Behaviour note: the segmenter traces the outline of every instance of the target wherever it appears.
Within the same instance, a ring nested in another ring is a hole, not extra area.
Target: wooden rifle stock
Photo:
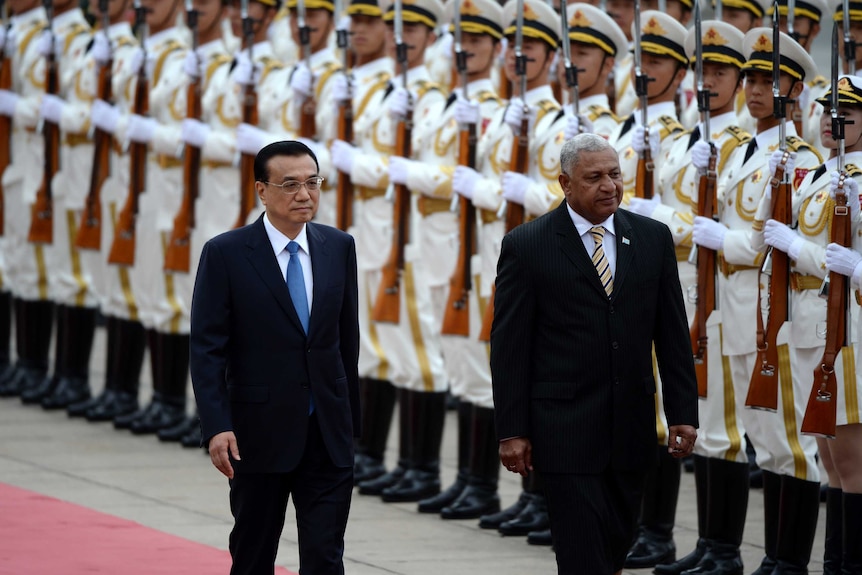
[[[649,146],[646,146],[637,163],[636,180],[636,187],[635,196],[639,198],[650,199],[654,196],[654,167]]]
[[[89,189],[85,205],[75,239],[75,247],[79,249],[101,250],[102,220],[101,191],[103,185],[110,175],[110,157],[113,138],[111,134],[96,127],[94,134],[94,156]],[[98,91],[98,98],[109,103],[112,99],[112,74],[113,60],[111,59],[99,68]]]
[[[302,103],[300,111],[300,136],[304,138],[315,139],[316,133],[316,103],[313,96],[309,96]]]
[[[401,277],[405,262],[405,247],[409,242],[410,210],[410,192],[406,185],[398,184],[394,186],[393,229],[393,237],[388,258],[382,269],[382,276],[372,314],[372,320],[379,322],[400,323],[400,297]],[[407,116],[398,123],[396,138],[396,152],[403,157],[409,158],[411,154],[412,111],[408,111]]]
[[[612,71],[607,77],[605,89],[609,104],[609,108],[612,112],[616,112],[616,89],[614,75]]]
[[[238,228],[246,225],[246,221],[256,204],[256,196],[254,170],[254,155],[242,153],[240,160],[240,201],[238,218],[233,227]],[[244,87],[243,106],[243,122],[256,126],[258,122],[257,94],[253,85]]]
[[[529,118],[525,116],[522,120],[520,132],[512,149],[510,160],[510,171],[527,174],[527,166],[529,142]],[[495,286],[493,286],[492,292],[483,315],[483,321],[479,337],[480,341],[489,342],[494,315],[495,295]],[[506,211],[505,231],[507,233],[524,222],[524,206],[511,202],[507,204]]]
[[[190,257],[191,233],[195,226],[195,211],[196,201],[199,196],[200,181],[201,149],[186,144],[183,157],[184,194],[180,208],[175,218],[165,255],[164,270],[173,272],[188,273],[190,269]],[[200,83],[199,79],[195,79],[188,85],[187,106],[187,118],[200,119],[201,115],[201,104]]]
[[[129,149],[129,155],[130,177],[128,195],[122,209],[118,216],[111,248],[107,261],[112,264],[130,266],[134,265],[135,259],[136,231],[136,218],[138,213],[139,195],[145,191],[146,181],[147,143],[131,142]],[[134,113],[141,115],[147,115],[149,107],[149,88],[145,65],[141,70],[138,75],[133,108]]]
[[[12,117],[2,115],[0,118],[0,175],[2,175],[11,162]],[[2,63],[0,63],[0,89],[11,90],[12,86],[12,64],[11,59],[7,56],[3,47],[0,47],[2,51]],[[5,199],[4,189],[0,181],[0,236],[4,236],[4,229],[5,213],[4,209]]]
[[[777,338],[780,329],[788,317],[789,299],[790,260],[786,253],[773,249],[771,253],[771,271],[769,283],[769,308],[767,324],[764,329],[760,305],[756,311],[758,324],[757,341],[757,361],[751,379],[746,401],[746,407],[771,411],[777,411],[779,370]],[[784,163],[776,167],[776,173],[772,181],[774,203],[772,216],[776,221],[787,224],[791,221],[791,195],[790,184],[782,182],[784,178]]]
[[[345,231],[353,224],[353,217],[354,187],[349,174],[339,171],[336,192],[336,225],[340,230]],[[338,139],[347,142],[353,142],[353,112],[351,99],[339,102],[338,109]]]
[[[715,310],[716,278],[716,251],[697,245],[697,300],[694,320],[690,331],[692,348],[698,387],[698,396],[705,398],[708,392],[708,360],[707,351],[708,337],[706,324],[710,314]],[[712,151],[706,173],[701,175],[699,182],[698,215],[710,218],[714,218],[716,205],[716,166],[717,156],[715,147],[711,145]]]
[[[454,272],[450,279],[449,293],[443,319],[441,334],[448,335],[469,336],[469,298],[472,287],[472,276],[471,261],[475,248],[476,210],[471,200],[461,196],[459,200],[459,247],[458,258]],[[459,135],[459,164],[474,168],[476,149],[476,126],[470,123]]]
[[[834,439],[836,433],[837,399],[838,387],[834,367],[835,361],[844,348],[844,353],[853,353],[852,349],[847,349],[847,313],[850,302],[848,295],[848,277],[830,271],[829,279],[826,331],[826,342],[820,366],[814,370],[813,383],[801,428],[802,433]],[[831,241],[846,247],[850,246],[852,233],[846,195],[842,190],[837,195],[831,227]],[[844,377],[856,377],[852,372]]]
[[[59,170],[60,166],[59,152],[60,144],[60,131],[59,126],[50,121],[44,120],[43,125],[44,150],[43,177],[35,201],[31,208],[31,224],[27,240],[32,243],[47,244],[53,243],[53,200],[51,187],[54,176]],[[54,95],[59,94],[59,74],[55,57],[53,51],[46,59],[46,93]]]

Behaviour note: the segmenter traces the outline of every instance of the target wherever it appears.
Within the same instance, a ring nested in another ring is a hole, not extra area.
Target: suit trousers
[[[611,575],[622,568],[628,551],[634,542],[646,471],[617,471],[609,468],[598,474],[580,474],[542,473],[550,518],[550,522],[559,575]]]
[[[336,467],[331,461],[321,434],[316,413],[309,416],[309,428],[304,453],[298,466],[290,473],[237,473],[230,483],[230,504],[235,523],[229,539],[229,548],[233,561],[230,575],[272,575],[289,496],[292,495],[295,509],[300,560],[300,575],[343,575],[344,538],[353,487],[353,467]]]

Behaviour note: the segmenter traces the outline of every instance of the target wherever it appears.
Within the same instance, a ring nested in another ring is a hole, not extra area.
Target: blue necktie
[[[302,267],[298,253],[299,245],[296,241],[290,241],[286,248],[290,255],[286,276],[288,290],[301,324],[306,334],[308,333],[309,313],[309,308]],[[313,396],[309,394],[309,415],[314,411]]]

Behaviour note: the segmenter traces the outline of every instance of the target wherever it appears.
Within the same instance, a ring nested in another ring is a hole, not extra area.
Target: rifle
[[[837,383],[834,366],[839,353],[853,353],[853,349],[848,346],[848,332],[850,308],[849,279],[841,274],[830,272],[824,282],[827,302],[826,341],[820,366],[814,370],[814,378],[801,429],[802,433],[829,438],[835,438],[837,409]],[[840,173],[830,233],[830,241],[846,247],[852,244],[852,232],[847,197],[843,185],[847,176],[844,169],[846,119],[838,113],[839,101],[837,59],[837,26],[833,26],[832,83],[832,136],[838,143],[838,167]],[[853,378],[854,373],[844,375]]]
[[[256,194],[254,178],[254,155],[242,153],[240,159],[240,198],[238,218],[233,227],[238,228],[244,226],[249,215],[256,205]],[[243,87],[242,108],[243,124],[258,125],[258,113],[256,88],[253,83]],[[243,26],[243,49],[249,51],[249,59],[254,70],[253,48],[254,38],[254,20],[249,16],[248,9],[249,0],[242,0],[241,7],[241,15]],[[255,75],[252,71],[252,80]]]
[[[850,31],[850,15],[849,0],[842,0],[842,21],[843,35],[845,59],[847,67],[847,73],[851,75],[856,75],[856,43],[855,38]]]
[[[787,0],[787,12],[786,21],[787,33],[789,37],[798,42],[799,40],[799,35],[795,30],[795,0]],[[791,118],[797,132],[800,136],[804,134],[803,129],[803,112],[799,105],[798,101],[793,101],[791,107],[790,112]],[[773,17],[777,19],[780,16],[776,13]]]
[[[695,316],[690,330],[690,334],[698,388],[698,397],[707,397],[708,385],[708,364],[707,357],[708,337],[706,324],[710,314],[716,309],[716,251],[702,246],[696,246],[697,263],[697,293]],[[700,5],[699,0],[695,0],[694,7],[696,50],[695,75],[699,110],[701,114],[705,141],[710,144],[710,157],[706,172],[700,175],[698,194],[698,215],[709,218],[716,218],[717,148],[711,140],[710,123],[710,99],[712,95],[709,90],[704,88],[703,77],[703,51]]]
[[[147,143],[131,142],[129,146],[129,160],[130,178],[127,198],[118,217],[111,249],[108,258],[108,263],[129,266],[135,265],[136,221],[139,205],[139,195],[146,191]],[[132,112],[139,115],[147,115],[149,108],[149,79],[145,62],[138,71]],[[145,39],[147,35],[146,15],[147,9],[142,6],[141,0],[135,0],[135,27],[141,35],[140,47],[146,51]],[[146,52],[142,61],[146,62]]]
[[[187,144],[184,149],[183,166],[184,193],[180,209],[175,217],[165,256],[164,271],[187,273],[190,271],[190,256],[191,234],[195,226],[195,213],[196,201],[199,196],[200,181],[201,149]],[[187,88],[187,118],[199,120],[202,114],[200,78],[193,78]],[[192,0],[186,0],[187,27],[192,31],[192,53],[196,55],[199,44],[198,11],[194,9]]]
[[[42,131],[44,142],[43,177],[34,202],[31,208],[31,224],[27,240],[32,243],[47,244],[53,244],[53,209],[52,182],[55,174],[60,170],[60,130],[58,125],[45,119],[42,123]],[[54,47],[55,40],[53,34],[53,2],[49,0],[43,0],[49,23],[47,31],[51,34],[52,44],[50,53],[46,58],[46,94],[59,95],[59,74]]]
[[[769,307],[767,324],[764,330],[760,298],[758,294],[757,327],[757,351],[759,364],[754,367],[746,400],[746,407],[770,411],[777,411],[779,369],[777,340],[778,332],[789,316],[790,261],[788,255],[780,250],[769,249],[759,273],[769,276]],[[779,148],[784,152],[784,156],[776,168],[776,172],[770,183],[772,188],[773,204],[772,218],[784,224],[790,224],[792,216],[791,206],[792,188],[784,167],[789,154],[786,148],[786,113],[787,97],[780,93],[780,73],[778,64],[780,51],[780,35],[777,18],[773,18],[773,87],[774,117],[779,120]],[[778,14],[778,0],[774,1],[774,13]]]
[[[472,276],[471,261],[475,248],[476,214],[475,207],[470,199],[460,196],[457,201],[459,212],[459,245],[458,258],[454,272],[450,279],[449,293],[443,319],[441,334],[448,335],[469,336],[469,298],[472,287]],[[469,99],[468,90],[467,59],[470,55],[463,50],[461,39],[461,0],[454,0],[454,48],[456,68],[459,76],[464,99]],[[459,149],[458,164],[474,168],[476,164],[476,146],[477,142],[476,125],[471,123],[460,126],[459,135]]]
[[[405,263],[405,246],[409,242],[410,204],[411,198],[409,189],[403,184],[396,184],[394,188],[393,221],[393,235],[389,256],[382,269],[382,277],[372,314],[372,320],[380,322],[400,323],[400,288],[401,276]],[[396,46],[396,57],[402,77],[402,85],[407,90],[407,76],[408,66],[407,53],[408,47],[403,38],[402,0],[395,0],[394,9],[394,34]],[[409,158],[411,154],[411,141],[413,122],[413,102],[408,90],[408,110],[404,117],[399,120],[397,127],[395,153],[402,157]]]
[[[304,0],[297,0],[297,19],[302,59],[311,73],[311,45],[310,38],[311,28],[307,25],[305,5]],[[313,95],[304,99],[300,109],[300,136],[304,138],[315,139],[316,127],[315,119],[316,109],[316,104]]]
[[[8,116],[0,116],[0,152],[0,176],[11,163],[11,152],[12,118]],[[2,53],[2,62],[0,62],[0,89],[12,90],[12,60],[7,53],[6,46],[2,45],[0,49]],[[2,182],[0,182],[0,236],[4,236],[4,224],[5,216],[4,212],[5,196]],[[7,37],[11,27],[9,23],[8,12],[5,0],[0,0],[0,12],[2,12],[2,25],[6,27]]]
[[[638,97],[641,111],[641,123],[644,129],[644,140],[643,151],[639,156],[636,173],[636,197],[650,199],[654,193],[654,165],[651,155],[648,116],[648,83],[655,80],[643,72],[641,64],[642,59],[640,11],[640,0],[635,0],[635,14],[634,18],[635,44],[634,56],[635,90]]]
[[[339,171],[336,192],[336,226],[345,232],[352,224],[353,216],[354,187],[349,174]],[[345,142],[352,143],[353,137],[353,117],[352,98],[338,102],[338,138]],[[337,44],[341,50],[344,72],[347,77],[348,90],[350,90],[351,74],[349,48],[349,31],[340,27],[336,32]]]
[[[522,52],[524,11],[523,0],[517,0],[517,7],[515,41],[515,72],[519,79],[520,93],[524,106],[523,117],[519,132],[512,146],[509,167],[510,171],[526,174],[529,148],[529,118],[530,112],[525,99],[527,80],[526,74],[527,56]],[[502,205],[505,210],[505,228],[506,234],[524,222],[524,205],[506,202]],[[489,342],[494,317],[495,295],[495,286],[494,286],[483,315],[483,321],[479,336],[480,341]]]
[[[577,66],[573,65],[571,58],[571,49],[569,35],[569,27],[566,3],[561,1],[560,8],[562,48],[566,84],[569,91],[569,97],[574,115],[579,118],[579,133],[583,133],[583,122],[580,116],[579,89],[578,75],[581,70]]]
[[[89,191],[86,200],[85,206],[75,238],[75,247],[79,249],[88,249],[97,251],[101,249],[102,222],[101,190],[110,175],[110,158],[113,135],[96,127],[93,136],[94,142],[94,152]],[[98,69],[98,98],[106,102],[112,102],[112,79],[113,53],[108,61]],[[107,39],[110,26],[110,18],[108,12],[108,0],[99,0],[99,6],[102,16],[102,31]]]

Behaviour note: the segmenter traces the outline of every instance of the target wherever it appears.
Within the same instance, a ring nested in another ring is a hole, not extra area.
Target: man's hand
[[[688,425],[676,425],[669,428],[669,438],[668,451],[674,458],[682,458],[691,454],[694,446],[697,435],[696,429],[692,426]]]
[[[209,441],[208,449],[213,465],[229,479],[234,478],[234,471],[230,461],[230,457],[238,461],[241,460],[235,435],[233,431],[226,431],[214,435]]]
[[[530,439],[519,437],[501,441],[499,444],[499,452],[502,465],[509,471],[524,476],[533,469],[532,462],[532,449]]]

